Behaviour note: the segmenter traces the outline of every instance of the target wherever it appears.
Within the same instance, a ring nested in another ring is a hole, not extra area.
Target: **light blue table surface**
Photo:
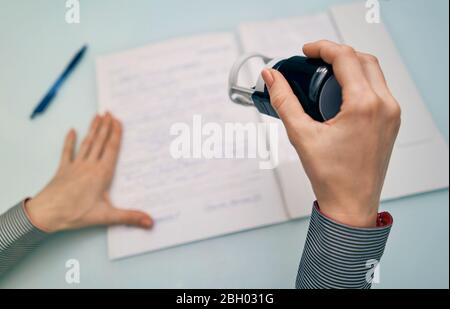
[[[122,50],[173,37],[217,31],[233,31],[240,22],[310,14],[324,10],[330,5],[346,2],[337,0],[219,1],[191,1],[97,0],[81,1],[81,25],[65,24],[65,1],[45,0],[36,1],[14,0],[0,0],[0,210],[4,210],[24,197],[37,193],[47,182],[55,170],[65,132],[73,126],[83,135],[90,119],[97,109],[94,60],[97,55]],[[194,288],[293,288],[309,220],[305,219],[199,242],[114,262],[107,260],[106,229],[97,228],[55,235],[22,261],[0,281],[0,288],[50,287],[65,288],[81,287]],[[444,190],[384,203],[381,207],[393,213],[395,223],[381,264],[381,282],[377,288],[449,288],[449,192]],[[448,0],[381,0],[382,16],[436,123],[448,142],[449,126],[449,57]],[[84,43],[90,43],[89,53],[46,114],[32,123],[28,119],[30,112],[73,53]],[[81,284],[72,287],[65,282],[65,261],[72,257],[81,262]]]

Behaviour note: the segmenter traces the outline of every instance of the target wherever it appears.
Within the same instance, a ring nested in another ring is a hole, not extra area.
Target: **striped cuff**
[[[5,272],[22,257],[35,248],[48,234],[36,228],[30,221],[26,214],[23,201],[7,211],[5,214],[0,215],[0,276]]]
[[[318,288],[370,288],[374,271],[382,256],[392,225],[392,218],[387,212],[382,215],[389,223],[376,228],[356,228],[337,223],[321,214],[316,204],[313,209],[308,233],[302,258],[300,264],[296,284],[297,288],[309,289]]]

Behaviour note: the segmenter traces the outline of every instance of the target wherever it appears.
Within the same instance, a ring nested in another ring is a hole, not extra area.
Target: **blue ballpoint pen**
[[[50,104],[58,92],[62,85],[68,77],[74,70],[77,65],[83,57],[87,49],[87,45],[84,45],[76,54],[71,61],[67,66],[63,72],[49,90],[44,97],[36,107],[33,111],[30,118],[33,119],[39,114],[44,112]]]

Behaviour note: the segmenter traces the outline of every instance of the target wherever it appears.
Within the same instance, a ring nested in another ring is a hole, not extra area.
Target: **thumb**
[[[147,214],[143,212],[134,210],[124,210],[113,207],[109,208],[105,223],[108,225],[129,225],[141,227],[146,229],[150,229],[153,225],[153,221],[151,217]]]
[[[289,128],[304,126],[314,121],[310,116],[305,113],[298,99],[293,92],[289,84],[283,75],[276,70],[270,69],[265,69],[262,73],[263,78],[269,91],[271,103],[286,127]]]

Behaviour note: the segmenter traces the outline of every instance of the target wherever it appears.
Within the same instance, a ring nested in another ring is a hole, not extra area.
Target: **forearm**
[[[24,208],[24,202],[21,202],[0,216],[0,277],[24,256],[35,248],[48,235],[35,227],[29,219]]]
[[[392,224],[392,217],[387,213],[383,213],[378,216],[378,223],[376,228],[356,228],[338,223],[322,214],[317,204],[315,204],[313,211],[303,254],[300,264],[296,283],[296,287],[305,289],[316,288],[371,288],[370,276],[373,272],[373,267],[377,265],[383,254]]]

